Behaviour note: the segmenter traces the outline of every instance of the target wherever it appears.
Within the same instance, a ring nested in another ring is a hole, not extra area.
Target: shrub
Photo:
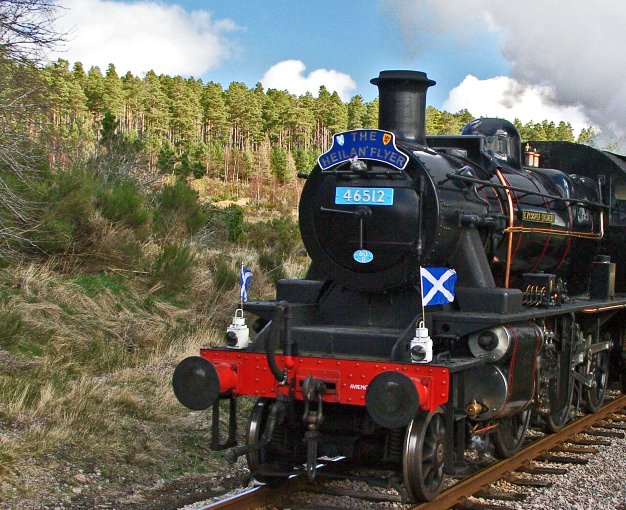
[[[193,277],[193,269],[195,260],[190,248],[187,246],[172,244],[165,244],[152,265],[152,277],[153,283],[160,282],[163,286],[163,290],[167,292],[178,292],[185,289],[191,282]]]
[[[178,230],[183,230],[182,234],[186,235],[195,233],[207,223],[208,216],[203,210],[201,205],[198,200],[198,193],[194,190],[183,180],[179,179],[174,185],[165,185],[157,200],[158,206],[155,216],[155,227],[158,232],[166,237],[170,236]]]
[[[101,190],[98,194],[98,204],[104,217],[112,221],[116,221],[124,223],[133,228],[138,228],[147,224],[151,217],[150,212],[145,203],[145,198],[141,192],[137,189],[137,185],[130,181],[123,180],[114,182],[111,186]]]
[[[223,258],[220,258],[218,262],[214,278],[214,285],[217,290],[224,291],[233,288],[238,283],[239,277],[238,273],[233,268],[231,263]]]
[[[296,169],[298,172],[307,173],[307,174],[311,172],[316,163],[317,159],[318,152],[316,150],[309,148],[299,148],[301,149],[296,149],[293,153]]]
[[[290,181],[292,177],[289,166],[288,153],[284,150],[278,147],[273,147],[271,155],[271,173],[275,176],[279,183],[284,184]]]
[[[224,209],[223,216],[224,214],[224,220],[226,224],[228,233],[228,240],[231,242],[236,243],[242,240],[245,234],[244,225],[244,213],[242,208],[233,204]]]
[[[259,266],[269,274],[273,282],[275,283],[279,280],[285,278],[286,274],[283,263],[284,259],[279,250],[273,249],[265,249],[259,255]]]
[[[275,218],[268,222],[259,222],[247,225],[246,229],[247,231],[246,235],[248,244],[260,252],[267,249],[271,249],[278,256],[282,258],[286,258],[291,255],[300,244],[301,239],[297,223],[288,219],[283,219]]]
[[[33,233],[33,243],[46,252],[63,252],[73,247],[74,243],[87,243],[91,233],[91,224],[90,220],[95,210],[94,198],[98,184],[98,180],[92,173],[81,170],[69,170],[52,174],[43,193],[46,198],[40,202],[41,211],[39,228]]]

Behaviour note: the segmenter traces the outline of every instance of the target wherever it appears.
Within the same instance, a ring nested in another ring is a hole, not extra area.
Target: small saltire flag
[[[456,270],[443,267],[431,267],[425,268],[420,268],[422,295],[422,302],[423,306],[427,306],[451,303],[454,299],[455,286],[457,278]]]
[[[253,273],[247,268],[242,264],[240,274],[240,294],[242,302],[247,302],[247,293]]]

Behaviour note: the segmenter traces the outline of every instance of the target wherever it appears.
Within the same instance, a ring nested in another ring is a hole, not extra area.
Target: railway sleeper
[[[485,503],[470,501],[466,500],[453,506],[454,510],[511,510],[511,507],[503,505],[498,505],[489,503]]]
[[[585,446],[610,446],[611,442],[607,440],[595,439],[574,438],[566,440],[566,442],[576,445]]]
[[[588,463],[588,459],[581,458],[577,457],[565,456],[561,456],[548,454],[544,454],[536,458],[536,460],[542,462],[546,462],[560,464],[576,464],[583,465]]]
[[[570,471],[565,468],[545,467],[527,464],[518,468],[516,471],[518,472],[536,475],[561,475],[566,474]]]
[[[587,446],[570,446],[558,445],[551,449],[550,452],[569,453],[583,454],[588,453],[596,454],[600,451],[598,448]]]
[[[319,494],[354,498],[368,501],[379,502],[387,502],[398,503],[402,502],[401,496],[397,495],[379,493],[370,491],[361,491],[349,489],[342,489],[336,488],[322,487],[318,489],[310,491]]]
[[[606,429],[611,429],[626,430],[626,424],[622,423],[602,422],[601,422],[594,426],[597,428]]]
[[[489,487],[481,490],[473,494],[473,497],[484,499],[495,499],[505,501],[516,501],[518,502],[523,501],[527,498],[527,494],[515,492],[511,492],[501,491]]]
[[[623,439],[625,436],[625,434],[621,432],[614,432],[603,430],[598,430],[590,428],[585,429],[584,433],[590,435],[604,437],[610,437]]]
[[[513,485],[523,486],[527,487],[544,488],[548,488],[552,486],[552,482],[544,480],[538,479],[532,479],[521,477],[514,475],[508,475],[504,477],[503,476],[503,480]]]

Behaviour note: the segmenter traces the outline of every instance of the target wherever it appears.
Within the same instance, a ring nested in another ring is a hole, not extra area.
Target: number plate
[[[394,189],[390,188],[336,187],[335,204],[342,205],[370,205],[389,206],[393,205],[394,193]]]

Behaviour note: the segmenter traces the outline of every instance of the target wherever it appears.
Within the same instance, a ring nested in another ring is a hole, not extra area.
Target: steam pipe
[[[273,315],[269,333],[265,339],[264,346],[265,348],[267,361],[270,369],[275,378],[280,384],[285,384],[287,376],[286,370],[281,370],[278,366],[276,362],[275,352],[278,347],[280,337],[280,333],[284,323],[284,315],[288,304],[284,301],[279,302]]]

